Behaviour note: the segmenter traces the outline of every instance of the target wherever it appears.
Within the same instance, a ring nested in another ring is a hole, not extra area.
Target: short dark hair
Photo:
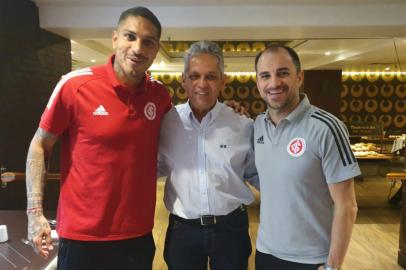
[[[288,53],[292,59],[293,62],[296,68],[297,72],[301,71],[301,66],[300,59],[298,55],[295,50],[287,46],[280,44],[271,44],[267,46],[267,48],[258,54],[255,59],[255,70],[257,73],[257,65],[259,60],[263,53],[268,52],[274,52],[280,50],[278,49],[283,49],[288,52]]]
[[[134,7],[126,10],[122,12],[120,16],[118,21],[118,25],[123,21],[127,19],[130,16],[136,17],[139,16],[144,18],[151,22],[156,28],[158,33],[158,38],[162,37],[161,36],[161,24],[158,19],[148,8],[140,6],[136,7]]]

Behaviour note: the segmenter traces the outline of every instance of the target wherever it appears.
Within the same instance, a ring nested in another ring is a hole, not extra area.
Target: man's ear
[[[182,80],[181,84],[184,90],[185,88],[185,86],[184,85],[186,81],[186,76],[187,76],[183,71],[182,73]]]
[[[298,78],[299,84],[299,88],[303,85],[304,79],[304,71],[302,70],[298,72]]]
[[[118,34],[117,30],[114,30],[112,33],[112,48],[115,50],[117,47]]]
[[[226,74],[224,73],[222,77],[222,89],[224,89],[226,84]]]

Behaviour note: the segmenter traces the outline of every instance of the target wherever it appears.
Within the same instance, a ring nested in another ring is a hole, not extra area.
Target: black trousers
[[[256,263],[255,269],[258,270],[317,270],[319,266],[324,265],[322,264],[304,264],[293,262],[283,260],[269,254],[261,253],[260,251],[256,250],[255,265]]]
[[[211,270],[246,270],[248,266],[248,259],[252,250],[248,228],[248,217],[245,210],[219,223],[211,225],[203,225],[186,223],[171,215],[169,219],[164,251],[164,258],[168,266],[169,270],[206,270],[209,262]]]
[[[105,270],[121,269],[128,270],[151,270],[155,251],[155,245],[151,232],[150,234],[135,238],[123,240],[96,242],[98,241],[79,241],[60,238],[59,243],[58,261],[57,270],[88,270],[92,269]]]

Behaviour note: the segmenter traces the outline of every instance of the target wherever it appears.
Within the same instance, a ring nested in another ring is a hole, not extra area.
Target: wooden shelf
[[[390,160],[395,158],[395,156],[391,155],[385,155],[381,156],[359,156],[357,157],[356,155],[356,159],[363,160]]]

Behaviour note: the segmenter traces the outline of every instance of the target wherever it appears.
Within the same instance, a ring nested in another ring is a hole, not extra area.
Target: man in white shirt
[[[245,206],[253,202],[254,196],[244,180],[245,179],[258,188],[258,179],[254,161],[253,142],[253,120],[237,114],[230,108],[217,101],[220,91],[225,87],[224,64],[222,52],[218,45],[212,42],[202,41],[193,44],[185,57],[185,64],[182,84],[187,93],[189,99],[187,103],[174,107],[164,118],[161,125],[159,152],[159,174],[167,176],[164,198],[165,205],[171,213],[165,243],[164,258],[170,270],[207,270],[208,260],[212,270],[230,270],[247,269],[249,257],[251,253],[251,244],[248,232],[248,218]]]

